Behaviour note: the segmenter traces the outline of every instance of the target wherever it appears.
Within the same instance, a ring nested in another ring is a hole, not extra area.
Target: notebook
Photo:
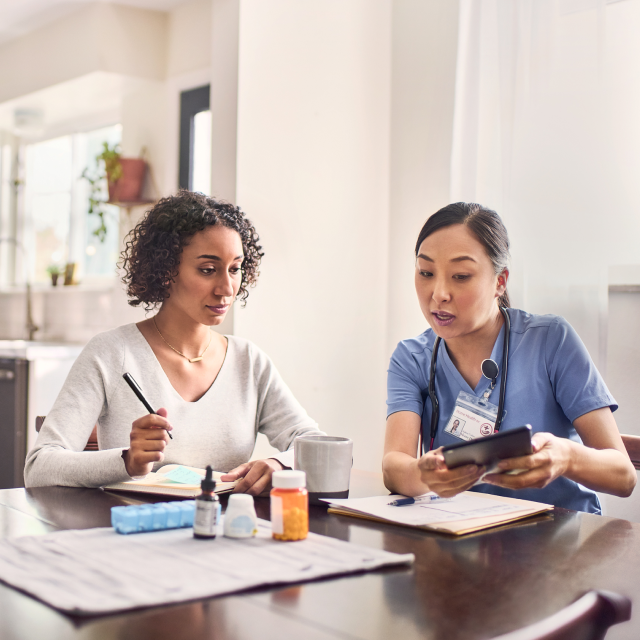
[[[328,512],[445,533],[455,535],[462,535],[498,526],[552,510],[553,505],[524,500],[467,491],[449,499],[443,499],[431,494],[425,494],[424,501],[405,506],[389,506],[390,501],[404,497],[393,495],[354,499],[325,499],[330,505]],[[435,496],[429,501],[429,495]]]
[[[142,479],[111,484],[104,487],[105,490],[134,492],[186,497],[195,497],[201,493],[200,481],[195,478],[195,473],[202,479],[205,475],[205,470],[182,465],[170,464],[160,468],[158,471],[150,473]],[[220,482],[220,477],[225,473],[213,471],[213,478],[216,482],[215,494],[230,493],[239,481],[229,482]],[[168,477],[170,475],[183,481],[177,481]]]

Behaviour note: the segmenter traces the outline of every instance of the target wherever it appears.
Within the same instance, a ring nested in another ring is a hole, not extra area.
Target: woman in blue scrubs
[[[592,513],[602,512],[596,491],[622,496],[630,495],[636,483],[636,473],[626,453],[612,413],[617,406],[578,335],[561,316],[536,315],[510,308],[507,291],[509,248],[508,234],[498,214],[477,204],[459,203],[442,208],[428,219],[421,231],[416,246],[415,284],[420,306],[430,328],[417,337],[400,342],[391,359],[388,374],[388,414],[383,467],[385,485],[393,492],[415,497],[431,490],[447,498],[469,489],[493,494],[523,498]],[[464,399],[486,397],[491,404],[498,405],[503,371],[492,381],[482,375],[481,364],[486,358],[502,365],[506,312],[510,321],[507,380],[501,432],[531,423],[533,454],[500,462],[500,471],[525,469],[517,475],[496,473],[485,476],[485,483],[472,487],[486,469],[472,465],[447,470],[440,448],[493,430],[493,421],[474,434],[471,420],[464,421]],[[430,437],[432,404],[427,394],[434,344],[439,336],[441,340],[435,363],[435,390],[439,404],[439,418],[433,443]],[[416,458],[421,431],[424,435],[424,453]]]

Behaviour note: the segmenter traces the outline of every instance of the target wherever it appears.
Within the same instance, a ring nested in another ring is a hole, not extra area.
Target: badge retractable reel
[[[504,318],[505,328],[503,342],[502,369],[503,373],[501,383],[499,400],[493,433],[498,432],[505,414],[504,409],[507,376],[510,333],[510,319],[507,310],[501,306],[500,310]],[[435,388],[435,383],[437,355],[441,339],[438,336],[434,344],[430,368],[428,392],[432,407],[429,451],[432,451],[439,421],[439,403]],[[486,359],[482,362],[481,369],[483,376],[492,382],[490,386],[484,393],[481,400],[476,399],[481,405],[483,400],[486,404],[495,387],[500,371],[497,363],[491,359]],[[421,426],[420,440],[420,452],[424,450],[424,442]]]

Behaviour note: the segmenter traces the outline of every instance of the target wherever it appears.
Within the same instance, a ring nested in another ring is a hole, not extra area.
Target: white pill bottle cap
[[[290,488],[288,489],[302,488],[306,488],[306,475],[304,471],[296,470],[285,470],[281,471],[277,471],[272,474],[272,486],[275,488]]]

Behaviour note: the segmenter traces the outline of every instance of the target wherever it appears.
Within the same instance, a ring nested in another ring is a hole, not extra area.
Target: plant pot
[[[146,171],[146,164],[145,160],[138,158],[120,158],[120,162],[122,169],[122,176],[115,182],[108,181],[109,199],[110,202],[134,202],[141,199],[141,194]]]
[[[52,286],[57,286],[57,283],[59,275],[58,273],[49,274],[51,275],[51,278]]]

